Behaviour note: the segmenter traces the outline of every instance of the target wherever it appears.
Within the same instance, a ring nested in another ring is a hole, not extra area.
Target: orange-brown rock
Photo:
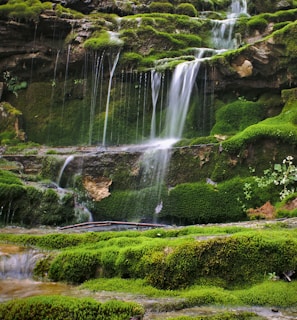
[[[112,184],[112,180],[109,179],[104,177],[100,177],[96,178],[89,176],[85,176],[83,180],[83,184],[89,195],[93,200],[98,201],[99,201],[109,196],[110,194],[109,190],[109,186]]]
[[[250,218],[251,219],[268,219],[266,220],[274,219],[276,214],[276,211],[274,206],[268,201],[262,206],[258,208],[254,209],[249,209],[248,211],[248,215]]]

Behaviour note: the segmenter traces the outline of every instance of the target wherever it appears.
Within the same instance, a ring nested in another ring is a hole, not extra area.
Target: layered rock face
[[[185,8],[183,3],[166,4],[143,2],[137,4],[95,1],[54,1],[45,5],[36,0],[37,9],[29,14],[19,13],[7,0],[0,4],[0,25],[1,37],[0,60],[0,74],[10,73],[10,78],[1,77],[1,99],[8,102],[22,113],[22,130],[26,132],[28,140],[44,144],[61,145],[100,144],[108,115],[107,140],[111,144],[140,142],[150,137],[151,118],[153,113],[151,71],[155,70],[162,74],[161,90],[157,99],[156,114],[164,123],[164,112],[173,70],[181,62],[194,60],[195,48],[210,46],[214,21],[220,21],[223,29],[226,15],[230,7],[230,1],[216,1],[206,4],[189,3]],[[233,51],[218,53],[215,57],[202,61],[191,98],[191,107],[184,133],[187,138],[210,135],[215,124],[215,113],[221,104],[239,97],[256,100],[264,93],[281,94],[281,90],[295,87],[297,83],[296,52],[293,39],[296,32],[296,10],[292,1],[278,1],[264,5],[259,1],[254,0],[247,3],[247,11],[251,16],[245,14],[236,21],[233,32],[238,42]],[[121,52],[111,80],[110,75],[116,55]],[[159,131],[160,135],[165,128],[162,123]]]

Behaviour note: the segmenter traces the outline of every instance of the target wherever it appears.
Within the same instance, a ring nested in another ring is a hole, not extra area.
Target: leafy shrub
[[[73,319],[82,320],[99,320],[103,319],[118,320],[125,320],[135,316],[143,316],[144,310],[141,306],[135,303],[131,302],[113,301],[113,300],[103,303],[101,303],[89,298],[84,298],[80,299],[66,296],[38,296],[28,298],[9,301],[0,305],[0,318],[3,320],[25,320],[29,319],[42,320],[69,320]]]

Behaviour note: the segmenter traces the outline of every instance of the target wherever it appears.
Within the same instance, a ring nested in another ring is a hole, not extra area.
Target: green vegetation
[[[53,8],[52,2],[48,1],[44,2],[37,0],[27,0],[23,1],[19,0],[8,0],[8,2],[4,4],[1,4],[0,9],[0,18],[6,18],[11,19],[22,22],[31,21],[38,22],[40,14],[46,10],[52,10]],[[60,4],[55,5],[55,13],[59,16],[63,16],[69,18],[81,18],[85,15],[70,9],[64,7]]]
[[[229,152],[235,152],[248,145],[247,144],[255,142],[256,140],[268,138],[272,139],[289,144],[295,144],[297,140],[296,118],[297,114],[297,103],[294,98],[295,89],[290,90],[286,90],[283,92],[284,98],[287,101],[281,113],[274,117],[268,118],[255,124],[248,127],[234,136],[227,140],[223,142],[224,148]]]
[[[97,51],[112,50],[117,49],[122,47],[123,43],[120,39],[115,36],[110,34],[106,31],[101,31],[98,33],[94,33],[91,38],[90,38],[84,42],[84,47],[88,49]]]
[[[197,11],[195,7],[191,4],[189,3],[182,3],[178,5],[176,9],[176,13],[179,14],[190,16],[194,17],[197,16]]]
[[[125,293],[148,298],[167,298],[166,301],[155,302],[152,310],[167,311],[180,310],[197,306],[263,306],[292,307],[297,306],[295,278],[290,282],[279,279],[285,271],[296,269],[296,229],[287,228],[285,221],[274,224],[267,223],[265,228],[226,226],[203,227],[199,226],[141,231],[97,232],[99,233],[31,235],[0,234],[0,242],[16,243],[47,249],[47,255],[39,261],[35,269],[36,275],[41,272],[45,276],[54,280],[81,284],[79,288],[93,292],[106,291]],[[74,305],[80,313],[80,303],[84,304],[84,312],[91,312],[95,306],[89,299],[86,307],[84,300],[65,297],[38,297],[4,303],[0,307],[0,314],[15,304],[14,313],[22,311],[25,315],[28,307],[34,312],[40,309],[47,310],[48,302],[63,314],[64,310],[70,313]],[[135,304],[121,305],[120,313],[131,312],[142,316],[144,310]],[[112,314],[113,308],[120,308],[116,302],[110,302],[109,309]],[[230,313],[226,319],[237,319],[238,313]],[[243,319],[249,319],[250,314],[240,314]],[[223,319],[221,310],[215,314]],[[59,301],[65,301],[62,308]],[[104,305],[99,311],[104,313]],[[13,319],[14,312],[10,318],[2,319]]]
[[[232,135],[243,130],[253,124],[257,123],[265,118],[266,111],[262,104],[258,102],[248,101],[244,99],[239,99],[235,101],[228,104],[224,104],[216,113],[216,122],[211,131],[211,134],[219,134]]]
[[[53,225],[68,224],[76,220],[74,209],[73,196],[72,194],[67,194],[60,197],[57,192],[52,189],[41,190],[29,185],[26,185],[14,174],[5,170],[0,170],[0,202],[1,210],[0,223],[5,225],[12,224],[17,224],[29,226],[44,225]]]
[[[56,252],[48,262],[48,277],[56,281],[66,281],[70,283],[82,283],[89,279],[104,278],[142,279],[155,288],[165,290],[175,290],[181,288],[188,288],[195,284],[209,284],[214,283],[225,289],[238,288],[262,282],[269,273],[280,275],[286,270],[295,270],[296,264],[296,232],[279,227],[262,230],[245,230],[238,228],[214,228],[206,229],[199,227],[171,230],[154,230],[142,232],[130,231],[116,233],[110,232],[105,232],[98,234],[73,235],[69,234],[38,236],[1,234],[0,241],[10,241],[45,247],[59,248],[62,242],[64,248],[60,253]],[[211,231],[212,236],[208,239],[206,235]],[[151,288],[153,295],[157,294]],[[41,270],[39,265],[36,270]],[[265,251],[265,259],[262,258]],[[218,235],[213,238],[214,233]]]
[[[149,7],[151,12],[154,13],[158,12],[159,13],[173,13],[174,11],[174,7],[171,3],[167,2],[152,2]]]
[[[25,21],[32,20],[37,22],[39,20],[39,16],[42,11],[47,9],[51,9],[53,7],[52,6],[51,2],[46,2],[42,3],[41,1],[37,0],[27,0],[23,1],[15,0],[9,0],[7,3],[0,6],[0,16],[3,18],[9,18],[20,21],[25,20]]]
[[[99,303],[93,299],[87,298],[78,299],[76,298],[57,296],[40,296],[38,297],[34,297],[10,301],[0,305],[0,316],[2,320],[29,319],[40,319],[57,320],[74,319],[83,320],[87,319],[92,320],[108,319],[113,320],[125,320],[135,316],[142,316],[144,312],[143,308],[139,305],[135,303],[131,303],[113,300],[103,303]]]

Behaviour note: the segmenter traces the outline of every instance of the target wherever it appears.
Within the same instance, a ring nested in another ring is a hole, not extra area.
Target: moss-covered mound
[[[101,303],[94,300],[86,298],[82,299],[73,298],[65,296],[38,296],[29,298],[13,300],[0,305],[0,317],[4,320],[24,320],[28,319],[45,320],[45,319],[54,320],[78,319],[82,320],[89,319],[91,320],[100,319],[125,320],[135,316],[143,317],[144,311],[140,305],[133,303],[128,303],[120,301],[110,301],[105,303]]]
[[[69,283],[82,283],[87,280],[100,278],[144,279],[152,286],[159,289],[175,290],[179,288],[185,288],[198,283],[216,283],[225,288],[236,288],[262,282],[267,274],[274,274],[281,277],[285,273],[296,269],[296,232],[284,229],[270,229],[254,231],[244,231],[245,228],[232,227],[214,228],[190,227],[164,230],[160,229],[143,232],[134,231],[114,233],[115,232],[91,233],[80,235],[71,235],[23,236],[1,235],[0,240],[13,241],[49,248],[60,248],[61,239],[68,245],[60,252],[55,252],[38,263],[35,269],[35,274],[42,277],[46,276],[55,281],[65,281]]]
[[[30,226],[43,225],[54,225],[67,224],[76,221],[73,196],[72,194],[59,195],[55,189],[40,189],[32,185],[26,184],[12,172],[5,170],[0,170],[0,202],[1,208],[0,223],[5,225],[10,224],[18,224]]]

